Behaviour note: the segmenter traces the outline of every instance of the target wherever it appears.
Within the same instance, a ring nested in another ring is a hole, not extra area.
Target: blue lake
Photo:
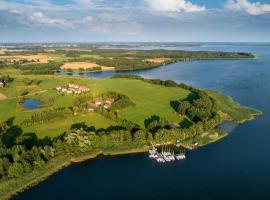
[[[115,199],[127,199],[131,200],[144,199],[166,199],[235,200],[265,200],[270,199],[270,83],[270,45],[264,44],[204,44],[200,47],[192,47],[180,48],[187,50],[212,50],[253,52],[259,58],[254,60],[212,60],[177,63],[154,69],[132,72],[150,78],[171,79],[205,89],[210,89],[219,91],[229,95],[242,104],[262,110],[264,115],[242,125],[224,124],[223,128],[231,131],[229,136],[215,143],[194,151],[187,152],[187,160],[172,163],[160,164],[148,159],[147,154],[139,154],[122,156],[106,157],[101,156],[96,159],[73,165],[60,171],[38,185],[19,195],[13,199],[33,200],[38,199],[96,199],[100,200]],[[97,73],[88,75],[88,77],[106,77],[114,72]]]
[[[41,102],[37,100],[29,98],[30,99],[27,99],[21,103],[22,106],[28,109],[33,110],[31,109],[36,109],[40,107],[41,107]]]

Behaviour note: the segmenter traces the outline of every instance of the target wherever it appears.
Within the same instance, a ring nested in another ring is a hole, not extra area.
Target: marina
[[[154,147],[150,150],[149,151],[149,158],[154,160],[158,162],[159,163],[174,162],[172,161],[182,160],[186,159],[185,150],[186,149],[176,148],[176,149],[174,148],[179,146],[162,146],[161,149],[159,149],[153,146]],[[175,150],[177,150],[177,153],[175,153]]]

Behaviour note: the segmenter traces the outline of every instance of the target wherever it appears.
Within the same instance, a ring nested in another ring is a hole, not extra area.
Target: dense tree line
[[[10,66],[23,71],[26,74],[53,74],[54,72],[55,71],[60,69],[60,65],[61,67],[63,64],[62,62],[58,62],[50,61],[47,63],[35,63],[20,65],[15,64]]]
[[[119,71],[128,70],[136,70],[157,67],[162,65],[180,61],[185,61],[205,59],[238,59],[255,58],[251,53],[233,52],[225,52],[203,51],[187,51],[159,50],[138,51],[122,50],[113,50],[95,49],[91,52],[76,50],[72,50],[68,51],[59,49],[61,50],[56,50],[56,54],[57,53],[65,54],[69,59],[66,60],[69,62],[79,62],[88,61],[93,62],[101,66],[108,66],[115,67],[115,70]],[[64,64],[61,62],[50,61],[49,63],[34,63],[34,59],[33,61],[22,60],[9,62],[8,60],[0,60],[0,67],[10,66],[23,71],[28,74],[52,74],[56,70],[60,70],[60,66]],[[156,58],[167,58],[161,63],[150,62],[146,59],[153,59]],[[82,55],[93,55],[93,57],[79,57]],[[101,59],[94,58],[97,54]],[[93,71],[97,71],[100,69],[96,69]]]
[[[31,126],[35,124],[38,124],[48,122],[53,120],[58,119],[64,118],[70,115],[73,115],[73,111],[72,108],[56,108],[47,110],[37,113],[33,114],[31,118],[27,119],[22,122],[22,125],[27,126]]]
[[[22,177],[25,173],[29,173],[34,169],[43,167],[51,158],[55,156],[55,151],[51,145],[41,145],[37,138],[34,134],[26,134],[22,135],[22,131],[19,127],[8,124],[8,122],[4,122],[5,126],[0,129],[0,179],[6,177],[13,178]]]
[[[30,60],[30,61],[26,59],[14,60],[3,59],[1,60],[0,61],[0,68],[6,67],[9,66],[18,65],[22,65],[27,63],[31,63],[35,61],[34,60]]]
[[[128,70],[136,70],[157,67],[162,65],[180,61],[186,61],[204,59],[236,59],[255,58],[252,54],[248,53],[234,52],[224,52],[202,51],[185,51],[161,50],[136,51],[118,50],[114,50],[96,49],[90,52],[80,51],[63,51],[68,57],[72,57],[67,61],[71,62],[75,61],[77,62],[90,61],[95,63],[101,66],[108,66],[115,67],[115,70],[119,71]],[[160,63],[150,62],[146,59],[153,59],[156,58],[164,58],[168,59]],[[79,57],[82,55],[98,55],[103,59],[96,59],[93,57]]]

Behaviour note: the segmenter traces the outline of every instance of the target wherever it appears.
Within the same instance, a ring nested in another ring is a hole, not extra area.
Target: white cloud
[[[148,7],[149,6],[151,9],[162,12],[198,12],[206,10],[207,9],[203,6],[200,6],[193,4],[189,1],[185,0],[144,0],[144,1]]]
[[[270,4],[263,4],[259,2],[252,3],[247,0],[230,0],[225,4],[225,8],[236,11],[244,11],[252,15],[259,15],[264,14],[270,12]]]
[[[50,18],[43,14],[43,12],[35,12],[29,16],[29,19],[35,23],[42,26],[44,25],[49,26],[58,26],[62,27],[71,28],[73,26],[72,23],[64,19]]]
[[[90,16],[88,16],[84,18],[83,21],[84,24],[88,25],[92,24],[93,20],[94,19]]]

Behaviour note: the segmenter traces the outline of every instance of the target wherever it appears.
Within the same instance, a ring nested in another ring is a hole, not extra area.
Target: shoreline
[[[61,155],[54,158],[47,163],[44,167],[35,169],[30,173],[26,174],[22,177],[18,178],[6,178],[0,181],[0,199],[8,199],[15,195],[24,191],[36,185],[45,180],[52,175],[64,168],[76,163],[78,163],[97,158],[99,156],[115,156],[120,155],[140,153],[147,152],[151,147],[151,145],[140,145],[136,146],[124,146],[115,148],[90,150],[84,153],[77,153],[73,155]],[[256,112],[252,113],[244,119],[240,121],[236,121],[231,118],[231,121],[234,121],[236,123],[241,124],[247,121],[254,119],[255,117],[263,114],[264,113],[256,109]],[[202,147],[219,140],[226,136],[226,134],[221,134],[216,137],[212,137],[206,138],[205,143],[201,143],[198,147]],[[221,120],[224,121],[225,119]]]
[[[27,180],[20,180],[20,178],[7,180],[0,182],[0,200],[4,200],[9,199],[37,185],[48,178],[61,170],[74,164],[80,163],[89,160],[91,160],[103,155],[106,156],[114,156],[131,154],[147,152],[150,148],[150,146],[145,146],[141,147],[134,147],[128,148],[121,150],[112,150],[99,151],[87,152],[77,156],[60,156],[50,161],[47,166],[42,169],[31,172],[29,175],[34,175],[34,177],[30,176],[25,176]],[[13,188],[15,187],[18,186],[16,189],[6,192],[1,188]],[[25,184],[20,184],[22,182]]]
[[[173,61],[166,63],[158,63],[158,65],[154,66],[147,67],[143,68],[133,69],[124,69],[118,70],[120,69],[115,69],[115,67],[109,67],[113,69],[106,69],[102,67],[102,69],[101,70],[91,71],[80,71],[72,69],[75,71],[69,72],[65,71],[65,69],[55,70],[53,71],[56,72],[64,73],[65,75],[75,73],[83,74],[90,73],[100,73],[109,71],[118,72],[130,72],[142,70],[148,70],[161,67],[170,65],[171,64],[179,63],[184,62],[198,61],[209,60],[254,60],[259,59],[255,56],[252,58],[214,58],[200,59],[182,60]]]
[[[97,158],[99,156],[113,156],[133,154],[144,153],[151,149],[151,145],[145,145],[141,147],[125,147],[114,149],[110,149],[98,150],[90,152],[91,151],[80,154],[76,154],[72,156],[70,155],[64,156],[60,156],[53,159],[48,163],[46,167],[37,170],[32,172],[28,175],[33,175],[27,177],[26,180],[18,179],[12,179],[5,181],[0,182],[0,200],[4,200],[9,199],[37,185],[51,176],[65,168],[70,166],[73,164],[81,163],[90,160]],[[207,145],[215,142],[228,136],[228,132],[219,137],[212,139],[205,143],[197,145],[199,149]],[[253,119],[257,116],[264,114],[258,111],[258,113],[253,114],[251,118],[244,120],[240,122],[234,122],[240,124]],[[5,188],[12,188],[14,189],[5,193]],[[158,146],[163,144],[154,144]],[[173,144],[173,142],[169,142],[167,143]],[[13,188],[18,186],[16,189]]]

